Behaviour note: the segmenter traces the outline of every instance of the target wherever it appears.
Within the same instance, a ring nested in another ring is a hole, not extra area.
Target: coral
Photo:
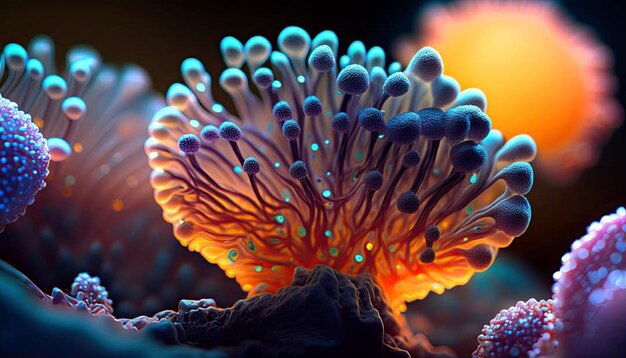
[[[67,52],[65,69],[55,64],[55,46],[48,37],[35,37],[26,49],[18,44],[9,44],[4,47],[2,58],[6,60],[7,73],[0,85],[0,93],[15,102],[30,115],[48,141],[52,158],[46,189],[42,191],[23,219],[9,227],[3,235],[3,249],[0,257],[19,267],[43,287],[50,289],[60,282],[69,282],[80,272],[86,271],[98,276],[116,299],[116,312],[121,315],[151,314],[168,306],[174,307],[181,296],[202,296],[210,294],[224,300],[230,296],[215,289],[216,281],[222,278],[220,271],[189,255],[173,241],[167,223],[163,222],[159,207],[154,203],[152,190],[148,184],[150,170],[142,150],[147,135],[146,130],[152,116],[163,103],[163,99],[152,90],[149,76],[137,65],[112,66],[103,62],[96,50],[86,46],[75,46]],[[222,280],[220,284],[232,297],[237,295],[236,286]],[[4,61],[0,67],[4,73]]]
[[[421,333],[428,337],[430,341],[449,346],[461,357],[469,357],[476,348],[476,342],[477,332],[488,322],[493,318],[497,310],[515,305],[523,297],[547,297],[550,291],[542,283],[541,277],[530,265],[515,257],[510,251],[500,252],[494,263],[487,271],[476,274],[467,284],[448,291],[443,295],[431,295],[422,300],[415,301],[407,305],[407,311],[403,314],[412,331]]]
[[[0,193],[0,233],[4,230],[5,225],[14,221],[24,214],[27,206],[32,204],[38,191],[46,186],[44,181],[48,173],[48,165],[50,158],[46,141],[32,121],[30,116],[20,110],[17,104],[10,101],[0,95],[0,182],[1,186]]]
[[[2,326],[0,330],[0,356],[62,356],[71,355],[97,357],[126,356],[192,357],[222,358],[227,356],[219,351],[203,351],[184,346],[173,347],[162,344],[152,338],[167,329],[167,322],[141,332],[122,328],[110,315],[102,311],[93,316],[75,311],[74,307],[53,301],[62,298],[61,294],[51,297],[44,294],[27,278],[4,262],[0,262],[0,314],[2,318]]]
[[[430,4],[421,15],[414,36],[407,36],[398,40],[395,53],[405,64],[409,62],[415,50],[423,46],[434,46],[446,61],[446,73],[456,79],[464,90],[456,101],[463,103],[478,103],[489,97],[489,104],[486,109],[496,127],[507,137],[523,133],[531,135],[537,142],[539,150],[537,165],[539,171],[554,182],[566,182],[572,180],[583,170],[595,164],[600,154],[600,148],[612,132],[622,122],[623,110],[615,97],[616,88],[611,51],[584,25],[573,23],[554,1],[507,0],[503,1],[481,0],[461,0],[444,4]]]
[[[421,335],[413,337],[395,318],[380,291],[369,275],[353,277],[342,274],[326,266],[319,265],[310,270],[298,269],[290,285],[278,291],[275,295],[265,294],[239,301],[231,307],[223,309],[216,307],[212,300],[181,301],[178,312],[161,313],[162,319],[169,320],[179,327],[176,339],[206,349],[219,347],[233,356],[301,357],[330,356],[358,356],[409,357],[409,351],[413,357],[453,357],[455,353],[444,347],[434,347]]]
[[[252,295],[262,292],[274,292],[288,284],[295,267],[325,264],[351,276],[370,272],[396,311],[404,309],[404,303],[467,282],[474,272],[487,269],[501,247],[509,245],[513,238],[524,233],[531,217],[530,206],[524,195],[532,188],[533,172],[528,162],[535,157],[535,143],[526,135],[512,137],[505,145],[501,133],[492,129],[489,117],[476,105],[453,105],[459,89],[454,80],[442,74],[444,64],[436,50],[427,47],[417,52],[403,73],[396,62],[385,72],[385,53],[377,46],[367,51],[359,40],[349,45],[348,54],[337,58],[338,39],[334,33],[325,30],[312,40],[303,29],[288,26],[278,37],[278,51],[273,51],[268,40],[256,35],[244,45],[231,36],[222,40],[221,51],[228,68],[219,76],[219,84],[232,98],[236,114],[214,100],[211,91],[211,78],[198,59],[187,59],[181,64],[185,84],[173,83],[167,94],[168,105],[154,115],[145,149],[153,170],[151,179],[156,198],[180,243],[218,265]],[[255,89],[250,88],[247,75],[239,68],[246,63]],[[268,60],[273,69],[263,67]]]
[[[520,301],[514,306],[500,312],[491,320],[489,325],[485,325],[481,334],[478,338],[479,346],[472,356],[477,358],[496,357],[514,357],[523,356],[528,357],[549,356],[555,352],[558,344],[555,338],[559,324],[554,313],[554,300],[540,300],[531,299],[525,302]]]
[[[626,262],[623,255],[626,250],[626,210],[622,207],[613,214],[605,216],[598,222],[592,223],[584,236],[572,244],[571,251],[563,256],[561,269],[554,274],[553,296],[555,300],[555,312],[564,325],[558,336],[563,355],[569,357],[584,357],[588,356],[603,357],[613,356],[619,352],[626,352],[623,337],[623,329],[626,325],[623,306],[626,301]],[[613,339],[621,335],[620,339]]]

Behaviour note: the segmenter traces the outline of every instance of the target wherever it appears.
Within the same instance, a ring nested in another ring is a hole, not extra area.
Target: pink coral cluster
[[[619,314],[622,305],[615,302],[625,302],[626,288],[626,262],[623,257],[626,250],[626,210],[622,206],[613,214],[604,216],[601,220],[590,225],[586,235],[572,244],[571,252],[564,255],[562,259],[563,264],[560,270],[554,274],[555,282],[553,292],[555,300],[555,312],[563,323],[563,329],[559,336],[559,340],[567,356],[578,356],[592,347],[608,349],[609,346],[622,343],[610,339],[604,334],[599,333],[607,326],[624,326],[623,316]]]
[[[559,324],[553,311],[554,300],[540,300],[531,299],[525,302],[520,301],[514,306],[500,312],[491,320],[489,325],[485,325],[481,334],[478,338],[479,346],[472,356],[476,358],[499,357],[514,357],[523,356],[532,357],[545,356],[554,352],[558,345],[555,338],[557,329]]]

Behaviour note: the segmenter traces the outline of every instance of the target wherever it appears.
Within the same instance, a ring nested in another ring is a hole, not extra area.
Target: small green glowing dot
[[[233,249],[230,249],[227,255],[228,259],[232,262],[235,262],[237,258],[238,255],[237,250]]]
[[[315,152],[319,150],[319,145],[316,143],[312,143],[311,146],[311,150]]]
[[[482,230],[481,229],[481,226],[475,226],[473,229],[473,230],[478,231]]]
[[[343,92],[341,90],[337,90],[336,93],[338,95],[343,95]]]
[[[379,139],[383,139],[385,136],[381,134],[381,135],[378,136]]]
[[[395,245],[394,245],[390,245],[389,247],[389,251],[393,253],[394,251],[395,253],[396,247]]]
[[[280,162],[275,162],[274,165],[275,168],[280,168],[281,165]]]
[[[251,251],[256,251],[256,247],[254,243],[255,242],[249,241],[248,244],[248,249]]]
[[[478,179],[478,175],[477,174],[473,174],[469,179],[469,183],[471,184],[475,184],[476,183]]]
[[[466,208],[466,212],[468,215],[472,213],[473,212],[473,208],[472,205],[468,205]]]
[[[324,190],[322,193],[323,197],[325,198],[329,198],[332,194],[333,193],[329,190]]]
[[[338,254],[338,249],[336,247],[332,247],[329,249],[329,253],[332,257],[336,257]]]
[[[331,172],[329,171],[327,171],[326,174],[326,176],[331,176]]]
[[[297,234],[301,237],[307,236],[306,235],[306,229],[304,227],[300,226],[299,228],[298,226]]]
[[[297,81],[300,83],[304,83],[306,79],[305,80],[305,76],[301,75],[300,75],[298,76],[297,77]]]
[[[285,221],[285,217],[282,215],[276,215],[275,218],[276,222],[280,224],[283,224]]]
[[[258,266],[255,266],[255,270],[256,272],[260,272],[262,271],[262,267],[260,265],[256,265]]]
[[[434,169],[433,169],[432,173],[434,174],[432,175],[438,176],[440,174],[440,170],[436,168]]]
[[[331,237],[332,236],[332,232],[330,230],[326,230],[325,232],[325,236],[327,237]]]
[[[361,254],[356,254],[354,257],[355,261],[358,263],[362,262],[364,258],[363,257]]]
[[[237,166],[235,166],[234,168],[233,166],[233,171],[237,174],[243,173],[241,172],[243,171],[241,167]]]
[[[363,152],[359,151],[357,151],[354,156],[356,160],[361,161],[364,157],[364,156]]]
[[[327,138],[324,142],[324,144],[329,145],[330,144],[330,140],[328,139]]]
[[[272,271],[274,272],[279,270],[279,267],[275,265],[271,267],[271,271]]]

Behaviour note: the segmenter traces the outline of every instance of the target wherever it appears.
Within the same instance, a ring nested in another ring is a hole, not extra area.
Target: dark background
[[[172,82],[181,81],[179,66],[182,60],[191,56],[201,59],[215,79],[224,67],[219,54],[219,42],[224,36],[233,35],[243,42],[253,35],[264,35],[274,44],[280,30],[289,25],[299,25],[313,35],[324,29],[333,29],[340,38],[340,51],[345,52],[348,44],[355,40],[361,40],[369,47],[380,44],[390,54],[393,39],[414,29],[415,17],[423,1],[333,1],[307,1],[286,3],[275,1],[240,2],[228,1],[130,2],[44,2],[13,1],[1,6],[0,25],[0,45],[15,41],[24,45],[36,34],[47,34],[53,38],[57,46],[57,57],[60,62],[66,50],[73,45],[87,43],[98,49],[105,61],[115,63],[134,62],[142,66],[151,74],[156,90],[164,93]],[[538,178],[535,187],[529,196],[533,209],[533,220],[527,233],[515,241],[507,250],[533,265],[543,276],[547,288],[551,285],[553,272],[559,269],[561,256],[567,251],[572,241],[584,234],[588,224],[626,204],[626,126],[615,132],[608,144],[603,147],[601,161],[569,186],[559,187]],[[563,7],[577,22],[588,24],[614,52],[616,73],[622,85],[626,86],[626,42],[622,39],[626,29],[626,6],[610,0],[561,1]],[[619,90],[619,100],[624,103],[624,89]]]

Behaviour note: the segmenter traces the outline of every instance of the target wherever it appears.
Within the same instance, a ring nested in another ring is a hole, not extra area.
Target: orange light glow
[[[612,96],[614,89],[614,79],[610,73],[612,64],[610,52],[589,33],[569,22],[554,4],[537,1],[461,1],[448,6],[435,6],[427,9],[420,18],[417,39],[407,38],[398,43],[397,56],[407,63],[416,49],[426,45],[436,48],[445,60],[445,73],[457,79],[462,88],[480,88],[489,100],[487,111],[495,126],[507,137],[523,133],[531,135],[538,144],[538,163],[543,171],[557,181],[566,181],[583,169],[594,164],[599,152],[598,147],[621,121],[621,109]]]

